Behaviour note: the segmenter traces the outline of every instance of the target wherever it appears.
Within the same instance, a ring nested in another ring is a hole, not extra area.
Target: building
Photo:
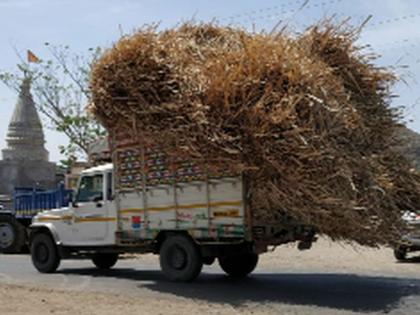
[[[89,161],[77,161],[73,163],[67,172],[65,176],[65,187],[68,189],[76,189],[77,185],[81,172],[85,169],[89,167],[112,162],[111,155],[109,147],[108,138],[106,137],[102,137],[90,144],[89,149]]]
[[[52,188],[56,186],[56,164],[49,161],[49,153],[45,147],[45,140],[42,125],[33,100],[30,90],[30,86],[31,82],[29,78],[25,78],[22,83],[17,103],[10,121],[6,138],[7,147],[2,150],[2,160],[0,160],[0,195],[11,195],[15,187],[27,187]]]
[[[77,187],[77,185],[81,172],[90,166],[88,162],[80,161],[75,161],[65,175],[65,188],[67,189],[71,189],[75,190]]]

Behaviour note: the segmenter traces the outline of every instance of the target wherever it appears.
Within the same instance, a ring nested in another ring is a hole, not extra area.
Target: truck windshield
[[[102,199],[103,197],[103,175],[95,175],[93,176],[86,176],[82,177],[78,191],[76,199],[77,202],[83,202],[94,201],[95,198]]]

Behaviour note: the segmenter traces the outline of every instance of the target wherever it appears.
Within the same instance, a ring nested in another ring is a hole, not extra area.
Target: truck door
[[[76,206],[74,209],[74,219],[73,240],[82,245],[97,244],[101,244],[107,237],[109,228],[108,225],[110,221],[109,215],[109,207],[107,206],[106,197],[108,194],[106,185],[106,181],[103,174],[84,175],[81,179],[76,197]]]

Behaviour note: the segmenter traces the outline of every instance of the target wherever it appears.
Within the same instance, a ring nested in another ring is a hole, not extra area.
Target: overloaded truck
[[[39,212],[44,210],[67,206],[71,197],[72,190],[66,189],[62,183],[55,189],[46,190],[37,188],[25,188],[21,187],[15,188],[13,193],[10,207],[2,207],[0,210],[0,253],[19,253],[23,251],[27,248],[27,229],[31,223],[33,217]]]
[[[42,212],[36,215],[30,228],[30,246],[33,265],[41,273],[51,273],[57,270],[61,260],[78,257],[91,259],[96,267],[106,269],[113,267],[122,253],[152,253],[160,255],[160,266],[165,275],[172,281],[192,281],[198,276],[204,264],[211,264],[217,259],[222,269],[230,276],[243,277],[252,272],[257,264],[259,255],[267,251],[269,247],[297,241],[301,249],[309,248],[316,237],[314,228],[300,224],[287,216],[279,222],[263,223],[254,221],[248,200],[247,179],[246,174],[230,174],[222,170],[210,170],[185,160],[170,157],[158,149],[139,143],[127,134],[119,139],[110,141],[112,163],[95,166],[82,172],[73,200],[69,206]]]

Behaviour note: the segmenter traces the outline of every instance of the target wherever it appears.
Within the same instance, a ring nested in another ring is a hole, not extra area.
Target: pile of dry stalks
[[[227,27],[186,24],[176,28],[159,32],[153,27],[140,30],[131,36],[122,38],[97,61],[93,68],[91,81],[92,95],[91,110],[110,132],[119,128],[126,129],[141,139],[167,148],[167,154],[181,156],[210,166],[223,164],[233,171],[245,171],[251,180],[250,193],[254,220],[260,222],[278,220],[286,213],[306,223],[314,225],[323,233],[333,238],[354,241],[364,245],[389,244],[401,230],[400,210],[416,208],[420,203],[419,177],[399,155],[391,151],[393,133],[399,122],[398,113],[389,106],[390,99],[389,88],[395,80],[394,74],[373,64],[373,57],[363,55],[354,43],[358,33],[351,28],[326,24],[315,26],[299,36],[289,36],[283,32],[261,33],[257,34]]]

